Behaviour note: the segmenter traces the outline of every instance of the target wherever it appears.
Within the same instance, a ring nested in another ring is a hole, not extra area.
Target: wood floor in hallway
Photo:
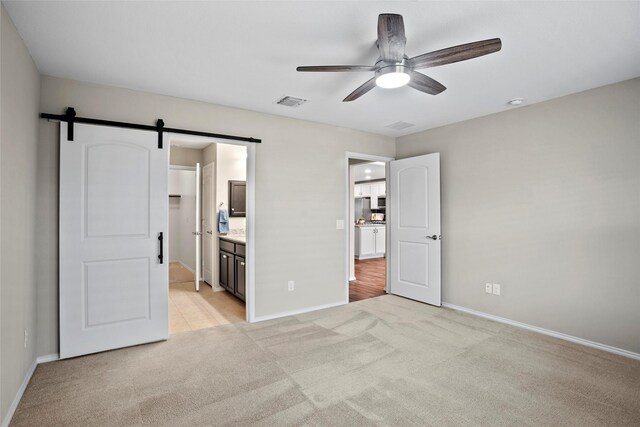
[[[375,297],[380,296],[385,294],[386,278],[386,258],[376,258],[365,260],[355,260],[355,272],[356,280],[350,282],[349,287],[349,301],[352,302]]]
[[[169,332],[172,334],[245,321],[245,304],[237,298],[224,291],[214,292],[211,286],[203,282],[200,286],[200,291],[196,293],[193,273],[179,263],[170,263],[169,308]]]

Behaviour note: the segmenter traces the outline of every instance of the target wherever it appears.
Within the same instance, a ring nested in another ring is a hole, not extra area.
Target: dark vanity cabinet
[[[245,300],[245,292],[246,282],[245,278],[246,264],[245,258],[234,256],[235,268],[235,293],[240,299]]]
[[[229,180],[229,217],[246,217],[246,181],[235,181]]]
[[[221,237],[219,241],[219,284],[229,292],[244,301],[245,297],[246,281],[245,277],[246,265],[245,255],[246,251],[246,244],[238,242]]]

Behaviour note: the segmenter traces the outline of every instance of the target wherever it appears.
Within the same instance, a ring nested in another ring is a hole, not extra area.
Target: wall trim
[[[555,331],[524,323],[475,310],[445,302],[442,302],[442,306],[451,309],[506,324],[546,335],[597,349],[640,361],[640,354],[604,344],[592,341]]]
[[[40,356],[36,359],[36,364],[41,364],[59,360],[59,353],[54,353],[52,354]]]
[[[27,372],[11,404],[5,417],[2,421],[2,427],[8,427],[10,424],[13,416],[19,404],[29,382],[38,364],[37,360],[34,360],[31,366]]]
[[[254,318],[254,322],[258,322],[280,318],[290,316],[301,314],[334,307],[343,305],[347,304],[343,301],[336,302],[322,305],[309,307],[301,309],[288,311],[275,314],[272,315],[258,316]]]
[[[175,261],[169,261],[172,262],[176,262],[180,264],[183,267],[194,274],[194,278],[195,277],[195,273],[194,270],[189,267],[181,261],[179,260]],[[195,279],[194,280],[195,282]]]

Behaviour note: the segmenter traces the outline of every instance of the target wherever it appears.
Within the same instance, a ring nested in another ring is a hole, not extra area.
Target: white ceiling
[[[9,2],[4,3],[42,74],[129,88],[352,128],[393,136],[398,136],[508,109],[506,102],[513,97],[524,97],[529,104],[640,76],[640,2],[361,2]],[[405,87],[391,90],[377,88],[352,103],[341,103],[342,98],[371,77],[371,73],[296,73],[297,65],[373,64],[378,56],[374,43],[378,13],[399,13],[404,16],[407,39],[407,54],[411,56],[467,42],[496,37],[503,38],[502,52],[424,71],[449,89],[435,97]],[[284,94],[309,99],[307,103],[294,109],[272,103]],[[416,125],[398,132],[384,127],[399,120]]]
[[[385,167],[384,163],[380,162],[372,162],[370,163],[361,163],[355,164],[351,170],[355,182],[372,180],[381,179],[385,178]]]

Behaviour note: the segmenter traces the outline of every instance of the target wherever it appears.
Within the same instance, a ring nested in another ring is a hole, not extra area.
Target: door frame
[[[346,278],[345,283],[345,304],[349,304],[350,258],[350,244],[351,240],[350,231],[353,225],[349,219],[352,194],[350,186],[350,169],[349,160],[353,159],[371,161],[380,161],[385,163],[385,182],[388,178],[390,173],[390,166],[389,162],[395,160],[395,157],[381,156],[347,151],[345,154],[345,190],[346,195],[345,200],[345,248],[346,270],[345,274]],[[388,202],[385,209],[386,249],[385,248],[386,272],[387,270],[386,279],[385,291],[389,293],[389,276],[388,272],[390,267],[390,245],[388,215],[390,208]],[[387,186],[386,194],[387,200],[389,200],[390,188]]]
[[[217,158],[216,161],[213,161],[206,164],[201,168],[201,180],[200,184],[201,189],[204,181],[204,170],[207,168],[212,168],[213,184],[217,183],[216,182],[216,166]],[[215,185],[212,185],[209,197],[212,198],[212,205],[214,208],[214,214],[215,212],[215,197],[216,193],[215,189]],[[214,263],[212,259],[212,264],[211,268],[212,272],[212,282],[214,282],[216,275],[215,261]],[[214,283],[209,283],[215,291],[222,290],[222,288],[218,286]],[[212,239],[212,257],[216,253],[217,245],[213,244],[213,236]],[[203,202],[204,198],[204,191],[201,195],[201,202],[204,206]],[[205,279],[204,274],[204,268],[201,276],[203,281]],[[212,224],[215,224],[214,218],[212,216]],[[203,237],[202,241],[204,242],[204,234],[201,236]],[[204,249],[203,252],[203,257],[204,255]]]
[[[197,167],[193,166],[173,165],[169,164],[169,170],[178,170],[193,171],[195,174],[196,168]],[[195,274],[195,271],[180,261],[178,260],[179,263],[185,268]],[[173,237],[170,232],[169,234],[168,232],[168,237],[169,245],[170,247],[170,242]],[[171,262],[171,252],[172,251],[168,250],[169,258],[169,262]],[[168,219],[170,219],[169,217],[168,215]]]
[[[247,160],[246,169],[247,175],[247,198],[246,227],[246,274],[247,284],[245,305],[246,319],[248,323],[256,322],[255,297],[255,268],[256,264],[255,255],[256,242],[255,241],[255,220],[256,216],[255,209],[256,177],[256,144],[247,142],[229,140],[211,137],[197,136],[188,135],[165,132],[166,144],[171,147],[171,141],[176,140],[184,144],[186,142],[206,142],[218,144],[239,145],[247,148]]]

